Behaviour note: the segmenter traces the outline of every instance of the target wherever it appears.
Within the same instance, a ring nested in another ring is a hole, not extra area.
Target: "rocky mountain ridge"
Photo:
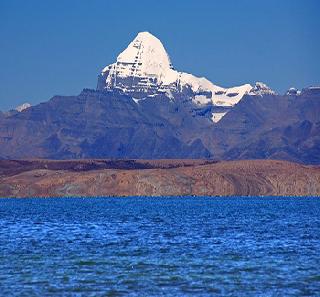
[[[50,158],[57,159],[90,158],[134,158],[138,159],[181,158],[245,159],[282,159],[314,164],[320,164],[320,97],[316,88],[303,90],[300,95],[263,95],[247,95],[217,123],[213,123],[206,115],[203,108],[196,109],[189,100],[174,101],[164,95],[158,95],[144,100],[137,104],[132,97],[120,93],[116,90],[106,91],[84,90],[79,96],[56,96],[47,102],[34,106],[15,114],[0,117],[0,159],[23,158]]]
[[[191,100],[197,107],[206,106],[211,106],[213,111],[210,117],[213,122],[217,122],[236,104],[242,99],[245,94],[276,94],[269,87],[258,81],[253,87],[249,84],[228,88],[224,88],[214,84],[204,77],[199,78],[191,74],[175,70],[172,64],[169,56],[160,40],[148,32],[140,32],[128,46],[125,50],[118,55],[116,62],[105,67],[102,71],[98,78],[97,90],[112,90],[116,89],[127,95],[132,96],[136,102],[143,100],[147,97],[151,97],[163,94],[175,101],[183,94]]]
[[[202,158],[218,160],[251,159],[282,159],[311,164],[320,164],[320,88],[316,87],[305,88],[300,91],[292,88],[284,95],[278,95],[263,83],[256,83],[253,87],[248,84],[238,87],[226,89],[216,86],[206,79],[174,70],[169,57],[160,41],[149,33],[143,32],[138,35],[125,51],[119,55],[116,62],[104,68],[98,80],[97,90],[85,89],[77,96],[55,96],[47,102],[21,109],[21,111],[0,112],[0,159],[41,158],[58,159],[108,158],[159,159]]]

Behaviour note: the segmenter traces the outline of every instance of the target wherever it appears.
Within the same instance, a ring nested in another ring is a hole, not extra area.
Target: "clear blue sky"
[[[264,81],[280,93],[292,86],[301,87],[320,84],[320,0],[211,0],[141,1],[49,0],[0,0],[0,110],[5,110],[27,101],[33,104],[45,101],[57,94],[68,95],[78,94],[84,87],[95,88],[97,75],[104,66],[113,62],[117,56],[135,36],[140,31],[149,31],[162,40],[176,69],[206,77],[218,85],[227,86]]]

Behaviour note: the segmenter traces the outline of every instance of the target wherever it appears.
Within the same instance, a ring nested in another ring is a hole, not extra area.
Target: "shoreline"
[[[137,197],[146,196],[150,197],[171,196],[200,196],[220,197],[275,196],[291,197],[320,196],[320,166],[304,165],[287,161],[271,160],[216,161],[210,160],[75,160],[0,160],[0,198],[14,198],[41,197],[45,198],[62,197],[128,197],[133,196]]]
[[[0,196],[0,200],[10,200],[14,199],[21,200],[32,200],[30,199],[38,200],[61,199],[86,199],[84,200],[91,199],[151,199],[169,199],[167,200],[175,199],[179,199],[183,200],[188,199],[213,199],[211,200],[220,199],[249,199],[247,200],[254,199],[259,199],[263,200],[264,199],[268,200],[272,199],[276,200],[289,199],[320,199],[320,195],[318,196],[199,196],[195,195],[191,196],[190,195],[182,196],[176,196],[171,196],[45,196],[23,197],[4,197]]]

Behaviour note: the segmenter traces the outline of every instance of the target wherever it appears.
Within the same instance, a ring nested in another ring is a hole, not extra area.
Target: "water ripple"
[[[86,199],[75,198],[57,199],[0,199],[0,296],[213,296],[320,296],[320,200],[315,198],[296,199],[292,198],[165,198],[108,198]]]

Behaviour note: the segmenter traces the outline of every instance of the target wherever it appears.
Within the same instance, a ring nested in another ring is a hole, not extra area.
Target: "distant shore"
[[[320,167],[303,165],[285,161],[271,160],[260,160],[226,161],[218,162],[210,160],[60,160],[36,160],[0,160],[0,197],[55,197],[78,196],[84,197],[107,196],[178,196],[182,195],[211,196],[320,196]]]

